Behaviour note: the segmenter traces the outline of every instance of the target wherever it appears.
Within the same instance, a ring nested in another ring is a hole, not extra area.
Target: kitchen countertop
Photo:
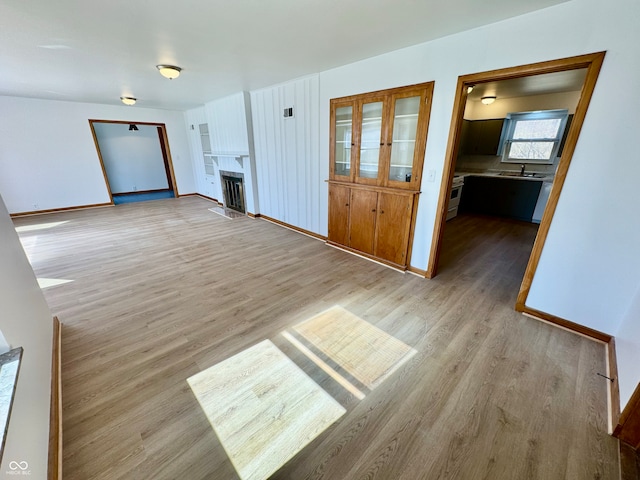
[[[456,171],[453,177],[465,177],[469,176],[486,177],[521,180],[528,181],[552,182],[554,178],[554,174],[548,174],[537,172],[525,172],[525,176],[520,176],[519,172],[509,171],[507,175],[500,171],[470,172],[460,172]],[[526,174],[534,173],[541,176],[526,176]]]

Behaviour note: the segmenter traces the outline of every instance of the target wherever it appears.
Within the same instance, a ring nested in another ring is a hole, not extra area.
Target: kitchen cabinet
[[[420,186],[433,88],[433,81],[428,83],[333,99],[330,103],[330,119],[331,125],[330,144],[330,179],[373,186],[387,187],[418,191]]]
[[[466,176],[459,208],[463,212],[506,217],[531,222],[542,185],[542,181],[504,178],[500,177]]]
[[[432,82],[330,100],[329,228],[328,243],[348,249],[405,270],[409,261],[410,243],[412,234],[423,167],[433,86]]]
[[[460,150],[462,155],[498,155],[504,119],[491,119],[487,120],[477,120],[473,121],[465,120],[463,122],[461,133]]]
[[[410,233],[415,205],[416,192],[394,191],[385,189],[335,183],[331,182],[329,186],[329,222],[328,243],[341,246],[400,268],[406,268]]]
[[[330,185],[329,190],[329,215],[328,238],[331,242],[343,245],[349,245],[349,224],[350,202],[350,189],[348,186],[334,185]]]

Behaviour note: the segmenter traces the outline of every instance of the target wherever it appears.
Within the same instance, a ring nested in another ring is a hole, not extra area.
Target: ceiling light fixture
[[[169,79],[173,79],[179,77],[182,68],[176,66],[168,65],[156,65],[156,68],[159,70],[160,74]]]
[[[134,124],[130,124],[129,127],[129,131],[137,131],[139,130],[137,126]]]
[[[135,104],[137,100],[136,98],[127,96],[121,96],[120,98],[122,102],[123,103],[130,106]]]
[[[489,105],[495,102],[496,98],[496,96],[486,96],[481,98],[481,102],[486,105]]]
[[[472,92],[474,88],[474,85],[471,85],[467,87],[467,94],[473,93]]]

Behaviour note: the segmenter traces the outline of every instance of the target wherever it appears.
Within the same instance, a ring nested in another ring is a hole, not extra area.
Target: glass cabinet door
[[[397,98],[394,103],[392,142],[391,147],[390,166],[388,176],[389,181],[396,182],[411,182],[413,173],[413,164],[417,138],[419,113],[421,102],[421,95],[402,98]]]
[[[353,111],[354,109],[352,105],[337,107],[335,110],[335,120],[334,133],[335,137],[334,156],[334,175],[349,177],[351,176],[351,149],[353,142]]]
[[[359,161],[358,178],[377,180],[380,161],[380,154],[383,143],[382,134],[384,103],[383,101],[374,101],[362,104],[359,154]]]

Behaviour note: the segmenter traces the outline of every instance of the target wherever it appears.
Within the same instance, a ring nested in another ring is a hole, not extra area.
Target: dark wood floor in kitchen
[[[190,197],[17,219],[17,225],[65,221],[58,226],[20,234],[38,277],[73,280],[44,290],[52,311],[63,323],[64,480],[117,479],[238,479],[237,475],[185,379],[263,340],[270,339],[348,411],[271,477],[275,479],[467,479],[619,479],[617,441],[606,434],[606,384],[595,372],[605,372],[605,349],[601,344],[523,316],[512,310],[535,233],[535,226],[515,221],[460,216],[448,223],[440,275],[431,281],[401,273],[326,246],[321,242],[261,220],[242,218],[230,220],[208,211],[212,204],[202,199]],[[418,353],[398,371],[359,401],[283,339],[281,331],[337,304],[416,349]]]

